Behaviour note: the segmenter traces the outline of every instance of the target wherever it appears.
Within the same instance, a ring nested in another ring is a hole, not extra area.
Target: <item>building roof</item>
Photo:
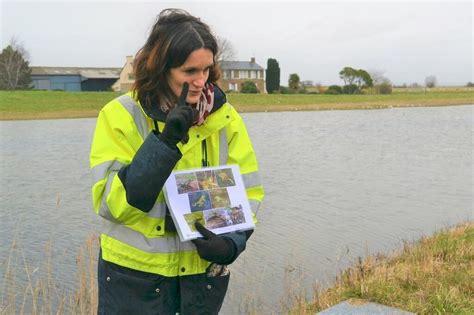
[[[223,61],[220,65],[221,69],[224,70],[264,70],[264,68],[257,64],[258,63],[247,61]]]
[[[79,75],[87,79],[116,79],[120,77],[120,73],[123,68],[102,68],[80,67],[46,67],[32,66],[31,69],[32,70],[31,75]]]

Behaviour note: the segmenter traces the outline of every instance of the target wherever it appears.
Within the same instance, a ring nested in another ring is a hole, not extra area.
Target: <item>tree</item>
[[[315,85],[317,93],[321,93],[323,92],[323,88],[321,83],[319,82],[318,81]]]
[[[221,37],[217,37],[218,51],[217,55],[216,56],[216,60],[219,64],[223,61],[227,61],[232,60],[234,59],[236,55],[236,51],[234,47],[231,42],[226,39]]]
[[[384,73],[383,71],[375,70],[370,70],[369,73],[373,81],[373,86],[375,89],[375,93],[380,94],[391,94],[392,92],[392,84],[390,80],[386,77],[385,78]],[[406,88],[406,83],[405,86]]]
[[[368,88],[373,86],[373,81],[369,73],[366,71],[362,69],[359,69],[357,72],[358,76],[356,80],[356,83],[360,91],[361,88]]]
[[[339,73],[340,78],[344,81],[344,85],[349,85],[354,84],[354,82],[356,79],[357,74],[357,70],[354,69],[350,67],[344,67]]]
[[[340,78],[345,82],[345,86],[349,86],[344,90],[349,94],[359,93],[362,88],[367,87],[373,87],[373,81],[369,73],[362,69],[357,70],[353,68],[349,67],[344,67],[339,73]],[[354,84],[357,88],[353,88]]]
[[[472,82],[468,82],[466,86],[467,87],[474,87],[474,83]]]
[[[325,94],[334,94],[336,95],[341,94],[343,93],[343,89],[339,86],[337,85],[332,85],[328,87],[328,88],[325,92]]]
[[[257,87],[253,81],[245,81],[242,85],[241,89],[241,93],[249,93],[254,94],[259,92]]]
[[[342,93],[345,94],[360,94],[360,88],[355,84],[349,84],[351,85],[346,85],[342,87]]]
[[[376,93],[381,94],[391,94],[392,92],[392,83],[389,79],[384,77],[382,82],[381,82],[375,86],[376,92]]]
[[[373,70],[369,70],[369,74],[373,82],[373,84],[374,86],[383,83],[383,81],[387,78],[384,76],[385,72],[380,70],[372,69]]]
[[[31,70],[29,67],[29,63],[27,60],[28,54],[24,48],[20,44],[19,46],[13,38],[9,45],[4,49],[0,55],[0,90],[30,89],[31,79]]]
[[[437,80],[436,76],[432,75],[425,77],[425,86],[428,88],[432,88],[436,86],[437,84]]]
[[[300,87],[300,77],[295,73],[291,74],[290,73],[288,84],[289,89],[294,92],[298,91]]]
[[[278,61],[275,59],[270,58],[267,60],[266,79],[266,89],[268,93],[273,93],[274,91],[278,91],[280,86],[280,69]]]

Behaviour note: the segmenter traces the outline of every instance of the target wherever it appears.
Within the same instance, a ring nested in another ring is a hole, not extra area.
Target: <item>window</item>
[[[247,79],[248,77],[248,71],[246,70],[240,70],[239,73],[240,78],[243,79]]]
[[[233,78],[237,78],[238,80],[239,76],[239,71],[237,70],[232,71],[234,72],[234,74]]]
[[[250,72],[250,78],[252,79],[256,79],[257,77],[257,72],[256,70],[252,70],[248,72]]]
[[[232,71],[230,70],[224,70],[224,79],[231,79]]]
[[[238,91],[238,84],[236,83],[229,83],[229,91]]]

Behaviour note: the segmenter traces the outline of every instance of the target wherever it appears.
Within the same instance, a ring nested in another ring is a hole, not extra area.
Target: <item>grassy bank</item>
[[[307,292],[301,293],[290,287],[282,294],[289,297],[292,307],[283,306],[279,314],[312,314],[348,299],[371,301],[421,314],[474,314],[474,284],[472,280],[474,268],[474,221],[438,232],[429,237],[425,237],[414,243],[405,243],[402,249],[388,256],[380,254],[357,260],[353,266],[340,273],[333,284],[328,288],[315,287],[311,299],[307,299]],[[13,242],[9,257],[4,261],[0,262],[5,271],[0,298],[0,314],[95,314],[97,305],[96,267],[98,239],[92,235],[81,248],[77,256],[77,282],[71,293],[67,293],[63,288],[56,286],[61,280],[53,278],[55,274],[52,270],[51,249],[45,249],[46,257],[44,265],[39,268],[28,265],[20,245]],[[267,314],[270,312],[261,309],[257,311],[249,307],[246,313],[253,314]],[[16,274],[25,274],[28,280],[26,284],[18,282]],[[248,301],[248,305],[257,305],[254,302],[262,298],[253,296],[254,301]],[[282,274],[282,280],[288,275]]]
[[[335,95],[313,94],[273,94],[269,95],[259,94],[244,94],[232,93],[228,95],[228,100],[241,112],[288,111],[323,110],[356,109],[370,109],[421,106],[436,106],[470,104],[474,103],[474,89],[464,88],[456,89],[435,89],[425,92],[421,90],[414,91],[396,90],[390,95]],[[99,111],[106,103],[120,94],[113,92],[74,92],[52,91],[0,91],[0,120],[29,119],[77,118],[90,117],[96,117]]]
[[[304,294],[297,296],[291,314],[312,314],[348,299],[355,299],[356,303],[361,303],[360,299],[399,308],[419,314],[474,314],[474,222],[463,224],[449,230],[443,230],[430,237],[425,237],[413,244],[406,243],[400,251],[390,256],[382,255],[376,255],[363,259],[359,259],[354,265],[337,276],[334,284],[328,289],[315,288],[312,300],[307,300]]]

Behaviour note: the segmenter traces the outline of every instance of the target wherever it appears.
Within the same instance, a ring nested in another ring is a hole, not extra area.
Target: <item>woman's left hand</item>
[[[199,255],[202,259],[220,264],[230,264],[234,259],[237,250],[235,245],[231,239],[217,235],[207,229],[201,224],[199,222],[195,222],[195,228],[205,237],[192,240],[197,249]]]

